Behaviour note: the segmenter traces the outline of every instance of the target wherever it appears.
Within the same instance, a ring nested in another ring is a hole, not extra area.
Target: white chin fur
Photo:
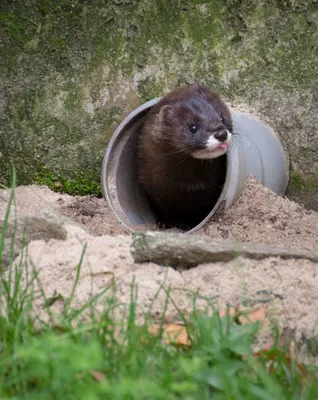
[[[211,135],[208,139],[206,143],[206,147],[208,150],[212,150],[217,148],[221,143],[220,141],[213,136]]]
[[[217,147],[223,142],[221,142],[212,135],[208,138],[208,139],[206,143],[206,149],[197,151],[193,155],[194,158],[203,159],[212,159],[220,156],[226,153],[228,148],[228,147],[225,149]],[[223,143],[228,145],[229,146],[231,142],[232,137],[231,132],[227,131],[228,135],[227,140]]]

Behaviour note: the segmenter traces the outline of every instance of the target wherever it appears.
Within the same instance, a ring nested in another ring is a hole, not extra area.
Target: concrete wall
[[[11,162],[17,166],[19,183],[39,182],[72,193],[99,193],[100,167],[107,143],[115,128],[124,116],[140,104],[185,83],[197,82],[219,90],[230,104],[243,107],[259,116],[271,126],[283,139],[290,153],[292,173],[289,191],[290,196],[318,209],[318,111],[318,0],[60,0],[22,0],[16,1],[2,0],[0,7],[0,162],[0,181],[7,184]]]

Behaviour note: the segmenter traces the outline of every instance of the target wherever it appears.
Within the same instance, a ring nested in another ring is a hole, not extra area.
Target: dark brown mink
[[[152,207],[157,217],[157,222],[160,226],[190,229],[202,221],[212,209],[219,197],[224,183],[226,167],[226,151],[231,141],[233,129],[230,111],[217,93],[199,85],[189,85],[180,89],[176,89],[161,99],[148,113],[139,135],[137,165],[137,172],[140,185],[145,191]]]

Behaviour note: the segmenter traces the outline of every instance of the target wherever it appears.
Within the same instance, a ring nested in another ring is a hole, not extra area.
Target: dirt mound
[[[318,237],[317,233],[318,223],[318,213],[304,208],[300,205],[287,199],[287,198],[276,195],[268,189],[261,185],[253,179],[249,179],[246,183],[243,193],[234,205],[223,214],[211,221],[200,229],[197,233],[219,238],[231,238],[245,242],[258,242],[279,245],[312,251],[318,248]]]
[[[258,242],[279,245],[311,251],[318,248],[318,237],[317,233],[318,221],[318,213],[304,208],[300,205],[285,198],[276,195],[253,179],[249,179],[246,183],[243,193],[234,205],[222,215],[215,217],[195,233],[215,238],[230,238],[247,242]],[[100,199],[90,196],[81,197],[55,194],[44,187],[33,186],[34,190],[57,208],[59,212],[86,226],[91,235],[112,235],[129,234],[128,230],[120,224],[104,199]]]

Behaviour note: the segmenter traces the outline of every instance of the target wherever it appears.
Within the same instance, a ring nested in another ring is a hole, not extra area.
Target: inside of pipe
[[[155,228],[157,219],[157,216],[147,197],[146,193],[139,183],[137,176],[137,156],[138,135],[142,126],[147,110],[139,114],[139,115],[127,125],[121,139],[121,145],[122,147],[117,160],[116,177],[117,198],[123,213],[131,226],[145,225],[149,225]],[[198,214],[198,219],[193,222],[190,227],[188,224],[183,227],[177,226],[175,227],[186,231],[192,229],[203,221],[208,214],[212,211],[222,192],[223,186],[216,189],[217,192],[215,198],[211,200],[211,209],[203,216]],[[227,167],[227,156],[223,155],[221,164],[218,173],[222,174],[222,180],[224,185],[226,177]],[[174,228],[173,225],[168,228]]]

